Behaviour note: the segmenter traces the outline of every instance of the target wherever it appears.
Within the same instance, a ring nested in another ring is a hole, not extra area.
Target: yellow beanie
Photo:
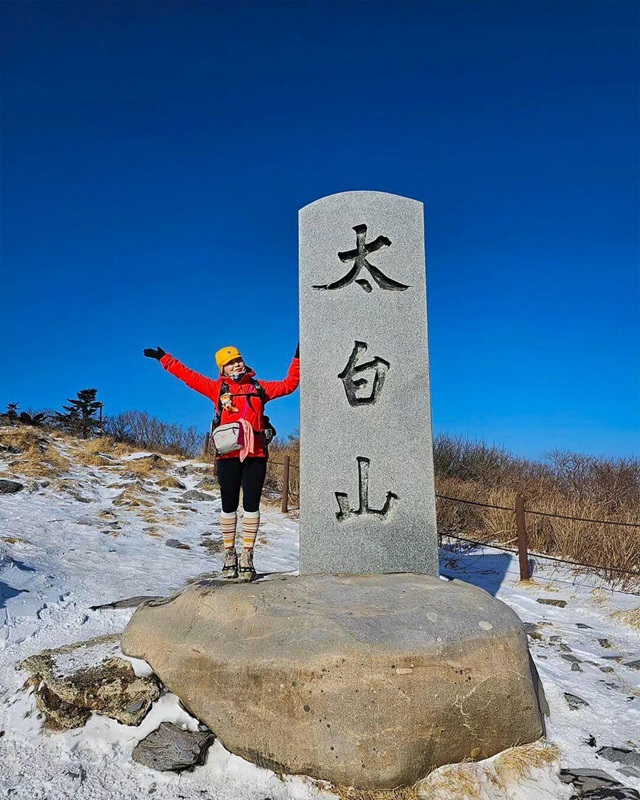
[[[226,364],[239,357],[242,358],[240,351],[236,347],[230,346],[226,346],[217,351],[215,355],[216,364],[221,372]]]

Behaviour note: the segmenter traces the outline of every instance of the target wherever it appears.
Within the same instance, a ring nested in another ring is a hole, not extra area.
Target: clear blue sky
[[[211,405],[142,355],[142,348],[159,345],[198,371],[214,375],[213,351],[235,343],[264,380],[284,376],[297,340],[297,209],[324,195],[365,188],[401,194],[425,202],[434,430],[502,444],[517,454],[537,457],[554,448],[625,457],[640,452],[640,344],[638,86],[638,4],[621,0],[424,2],[11,2],[2,4],[2,382],[0,406],[18,401],[22,408],[58,408],[81,388],[97,387],[109,413],[141,408],[172,422],[208,428]],[[269,406],[281,432],[297,428],[298,398],[294,396]]]

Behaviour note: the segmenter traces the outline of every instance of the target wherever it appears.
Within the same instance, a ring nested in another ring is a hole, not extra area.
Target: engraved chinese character
[[[313,288],[333,290],[343,288],[355,281],[369,294],[372,290],[371,283],[366,279],[357,277],[365,267],[379,287],[386,290],[403,291],[410,287],[388,277],[379,269],[367,260],[367,255],[383,248],[391,246],[391,240],[384,236],[379,236],[367,245],[366,240],[367,226],[363,224],[352,228],[356,233],[356,249],[337,253],[340,259],[344,264],[354,260],[354,265],[344,277],[332,283],[321,285],[314,285]]]
[[[351,406],[375,403],[382,389],[387,372],[390,366],[389,362],[377,356],[361,364],[357,364],[358,359],[367,351],[368,344],[355,340],[355,346],[344,369],[338,376],[343,382],[348,401]],[[368,393],[363,396],[358,392],[369,389]]]
[[[357,457],[359,484],[359,504],[357,509],[350,508],[348,494],[340,492],[335,492],[336,499],[341,510],[335,514],[338,521],[343,521],[353,516],[370,515],[375,515],[385,519],[393,506],[399,498],[395,493],[388,492],[385,503],[382,509],[373,509],[369,507],[369,473],[370,459],[363,457]]]

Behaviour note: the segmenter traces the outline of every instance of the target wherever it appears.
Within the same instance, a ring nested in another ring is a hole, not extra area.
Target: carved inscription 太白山
[[[375,515],[385,519],[389,514],[393,506],[398,499],[398,495],[392,492],[387,492],[386,500],[382,509],[373,509],[369,507],[369,473],[370,459],[363,457],[357,457],[358,469],[359,491],[359,506],[355,509],[351,508],[349,504],[348,495],[342,492],[334,492],[340,511],[335,514],[338,521],[343,521],[353,516],[370,515]]]
[[[366,269],[380,288],[393,291],[404,291],[410,287],[386,276],[382,271],[367,260],[367,255],[383,248],[391,246],[391,240],[385,236],[379,236],[367,245],[366,240],[367,225],[356,225],[353,229],[356,233],[356,249],[337,253],[339,258],[344,264],[354,260],[354,265],[348,273],[340,279],[332,283],[320,285],[313,285],[314,289],[334,290],[343,288],[355,281],[359,285],[369,294],[372,290],[372,284],[365,278],[357,278],[362,269]]]
[[[358,364],[358,360],[367,350],[368,345],[364,342],[356,341],[346,366],[338,376],[343,382],[348,402],[352,406],[372,404],[376,402],[382,390],[387,372],[390,366],[389,362],[377,356],[365,362]],[[364,389],[365,395],[361,394]]]

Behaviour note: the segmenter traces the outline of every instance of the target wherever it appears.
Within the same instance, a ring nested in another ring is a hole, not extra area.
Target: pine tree
[[[61,427],[73,434],[86,439],[101,427],[101,419],[97,418],[96,414],[103,406],[102,402],[96,400],[97,389],[85,389],[79,391],[75,399],[69,399],[70,406],[63,406],[65,413],[56,412],[56,420]]]
[[[5,412],[1,415],[4,422],[11,424],[15,424],[18,419],[18,411],[17,411],[19,404],[17,403],[9,403]]]

